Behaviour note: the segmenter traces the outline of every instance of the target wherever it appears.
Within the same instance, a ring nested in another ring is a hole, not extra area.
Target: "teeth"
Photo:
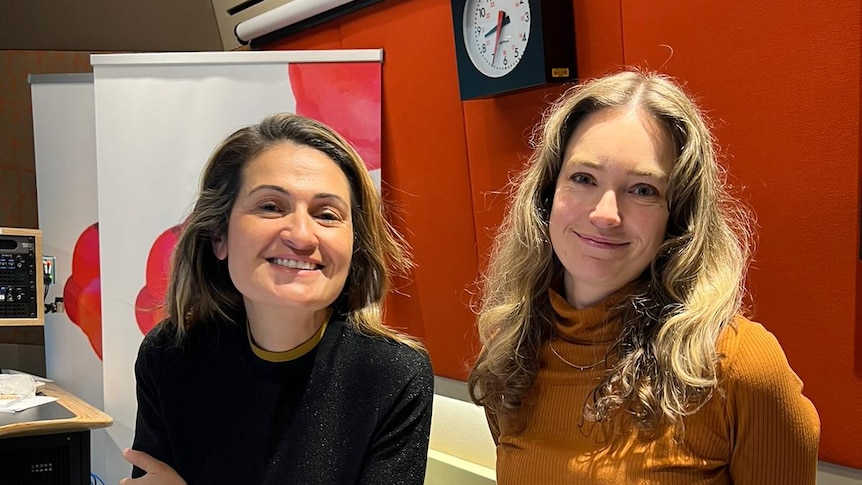
[[[299,261],[287,259],[274,258],[271,261],[276,264],[282,266],[295,269],[312,270],[316,269],[317,267],[314,263]]]

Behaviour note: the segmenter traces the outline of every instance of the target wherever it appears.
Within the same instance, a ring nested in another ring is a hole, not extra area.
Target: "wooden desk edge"
[[[108,427],[113,424],[113,420],[110,416],[75,396],[53,383],[47,383],[39,389],[44,396],[58,397],[58,403],[75,415],[73,418],[38,421],[11,424],[0,428],[0,438],[68,432],[73,432]]]

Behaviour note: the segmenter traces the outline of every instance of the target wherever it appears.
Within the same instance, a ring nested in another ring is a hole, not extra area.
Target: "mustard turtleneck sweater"
[[[572,308],[561,295],[551,291],[550,297],[556,316],[555,323],[558,335],[553,341],[553,350],[547,343],[542,351],[542,366],[524,403],[515,413],[488,416],[493,437],[497,443],[497,476],[499,485],[522,484],[614,484],[705,485],[710,484],[761,485],[815,484],[820,424],[814,405],[802,393],[802,382],[792,370],[777,340],[763,326],[740,317],[721,332],[717,345],[721,357],[719,365],[719,387],[700,410],[684,419],[685,434],[675,441],[672,430],[651,441],[641,441],[634,432],[627,432],[610,447],[597,442],[602,430],[583,418],[583,407],[605,370],[603,365],[579,371],[561,360],[580,366],[587,366],[600,361],[620,331],[620,322],[606,322],[607,310],[620,299],[619,293],[594,307],[580,310]]]

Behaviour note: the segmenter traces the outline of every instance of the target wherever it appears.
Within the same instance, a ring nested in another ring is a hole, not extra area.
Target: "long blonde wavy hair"
[[[202,174],[201,185],[197,200],[185,224],[171,260],[171,277],[166,297],[167,320],[175,324],[175,342],[180,345],[190,328],[218,321],[241,322],[246,318],[242,296],[231,280],[226,262],[216,258],[213,249],[213,240],[226,237],[231,210],[241,186],[243,171],[249,162],[265,150],[284,143],[292,143],[317,149],[333,160],[347,177],[351,190],[351,209],[354,231],[354,250],[346,283],[333,305],[333,310],[346,316],[349,323],[358,331],[366,335],[379,336],[398,341],[424,352],[424,348],[417,340],[384,326],[382,308],[393,274],[406,274],[413,265],[403,238],[385,219],[382,201],[361,158],[348,142],[332,129],[317,121],[294,114],[284,113],[267,117],[258,124],[240,129],[224,140],[213,152]]]
[[[505,413],[520,407],[540,367],[540,351],[555,333],[548,289],[561,278],[563,268],[549,241],[548,218],[565,146],[576,126],[590,113],[613,107],[634,107],[654,117],[673,141],[676,157],[669,179],[667,198],[669,218],[665,240],[633,290],[611,317],[622,317],[622,330],[606,361],[611,368],[595,388],[583,411],[588,420],[607,423],[616,410],[625,410],[641,431],[653,433],[663,424],[675,424],[705,403],[718,383],[716,342],[720,332],[741,311],[751,238],[748,211],[725,191],[724,173],[717,162],[711,134],[699,109],[676,83],[664,75],[640,71],[625,71],[583,83],[568,90],[549,108],[534,136],[534,152],[526,168],[512,181],[513,195],[494,242],[489,264],[480,281],[482,289],[478,312],[478,326],[482,348],[468,381],[472,399],[493,413]]]

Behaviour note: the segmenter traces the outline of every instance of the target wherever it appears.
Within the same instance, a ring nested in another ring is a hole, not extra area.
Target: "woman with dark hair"
[[[819,436],[819,418],[774,336],[762,326],[742,317],[744,283],[751,245],[748,213],[726,192],[709,131],[699,110],[678,85],[664,75],[631,71],[592,80],[570,89],[546,113],[531,161],[515,182],[510,206],[497,235],[483,285],[478,325],[483,347],[469,379],[472,400],[485,407],[497,450],[498,483],[585,484],[814,484]]]
[[[260,484],[308,483],[421,484],[424,480],[433,394],[433,374],[421,343],[382,324],[382,307],[393,273],[408,271],[412,265],[402,239],[384,219],[380,197],[360,157],[342,137],[321,123],[294,114],[279,114],[233,133],[216,149],[203,172],[200,193],[175,250],[166,304],[167,318],[144,338],[136,364],[138,410],[133,448],[123,453],[134,466],[132,477],[121,483]]]

